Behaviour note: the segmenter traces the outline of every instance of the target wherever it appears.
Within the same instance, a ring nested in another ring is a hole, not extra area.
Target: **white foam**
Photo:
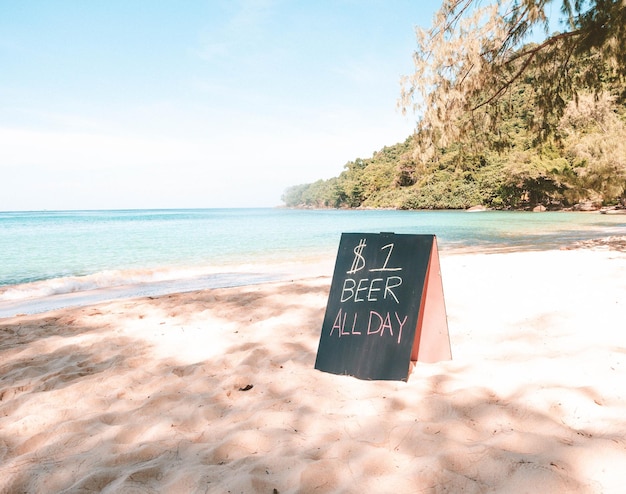
[[[163,268],[156,270],[133,270],[105,271],[85,276],[72,276],[10,286],[0,289],[0,318],[14,316],[18,314],[34,314],[67,307],[83,306],[114,299],[154,296],[205,289],[238,286],[290,279],[332,274],[332,258],[318,259],[311,258],[305,262],[259,263],[225,266],[212,266],[177,268]]]
[[[221,272],[226,268],[203,267],[201,268],[174,268],[119,270],[109,270],[83,276],[75,276],[63,277],[21,284],[13,285],[0,289],[0,301],[14,301],[101,289],[107,289],[116,287],[168,281],[194,279],[202,276],[211,275]],[[240,271],[231,267],[228,271]]]
[[[189,278],[164,280],[85,289],[86,284],[66,282],[60,282],[59,286],[66,290],[72,289],[72,291],[62,291],[55,293],[48,292],[44,289],[25,290],[21,292],[16,289],[3,299],[0,299],[0,318],[11,317],[20,314],[34,314],[63,308],[89,305],[101,302],[125,298],[156,296],[172,293],[178,293],[210,288],[238,286],[280,280],[286,277],[285,273],[216,273]],[[18,293],[29,296],[17,297]]]

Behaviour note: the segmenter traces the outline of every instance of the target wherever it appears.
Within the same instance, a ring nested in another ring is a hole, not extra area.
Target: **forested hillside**
[[[415,55],[416,73],[406,78],[402,93],[404,107],[420,113],[415,134],[400,143],[375,151],[372,157],[348,162],[338,177],[291,187],[284,192],[282,199],[290,207],[360,207],[414,209],[458,209],[479,205],[499,209],[526,209],[540,205],[550,209],[567,208],[579,204],[610,205],[626,201],[626,5],[619,0],[574,3],[562,1],[570,32],[553,34],[540,44],[518,44],[538,22],[547,26],[546,8],[549,2],[535,0],[513,1],[505,16],[497,10],[471,10],[482,5],[473,0],[445,0],[429,31],[418,31],[418,49]],[[463,24],[458,20],[467,15],[474,24]]]
[[[405,141],[374,152],[372,157],[348,162],[337,177],[308,184],[294,186],[284,191],[283,200],[289,207],[361,207],[415,209],[457,209],[480,205],[492,208],[507,208],[520,209],[543,205],[547,208],[571,207],[579,203],[591,201],[597,205],[614,204],[625,197],[626,187],[626,89],[618,79],[610,79],[608,70],[604,91],[594,94],[580,86],[576,99],[567,102],[562,117],[556,121],[543,123],[543,127],[537,131],[531,93],[535,91],[532,74],[514,84],[500,103],[501,121],[496,130],[476,128],[470,135],[439,150],[430,160],[420,160],[419,136],[409,136]]]

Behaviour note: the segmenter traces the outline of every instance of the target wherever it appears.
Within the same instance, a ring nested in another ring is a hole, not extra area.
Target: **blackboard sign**
[[[408,378],[411,360],[419,360],[419,354],[424,353],[426,362],[451,358],[440,273],[436,239],[435,235],[413,235],[386,233],[374,234],[344,233],[341,238],[315,365],[316,369],[337,374],[347,374],[363,379],[404,380]],[[430,279],[434,279],[433,286],[428,297]],[[421,342],[423,336],[430,348],[425,348]],[[426,324],[429,320],[432,324],[428,330]]]

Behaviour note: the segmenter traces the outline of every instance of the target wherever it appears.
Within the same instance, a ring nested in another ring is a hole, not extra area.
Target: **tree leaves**
[[[576,90],[581,89],[599,92],[605,81],[598,75],[606,71],[596,71],[598,58],[609,67],[614,78],[626,76],[626,2],[619,0],[562,1],[562,22],[569,30],[549,35],[542,43],[528,44],[538,27],[547,34],[550,24],[548,9],[553,0],[501,0],[489,2],[474,0],[444,0],[429,29],[417,29],[417,48],[414,55],[415,72],[403,78],[400,105],[403,110],[418,114],[417,134],[423,139],[419,149],[423,158],[433,154],[432,140],[442,148],[486,124],[494,129],[500,122],[498,104],[523,75],[532,72],[536,87],[533,101],[537,109],[533,125],[540,137],[545,138],[548,123],[560,117],[568,101],[576,97]],[[589,56],[589,67],[574,74],[571,70],[572,57]]]

